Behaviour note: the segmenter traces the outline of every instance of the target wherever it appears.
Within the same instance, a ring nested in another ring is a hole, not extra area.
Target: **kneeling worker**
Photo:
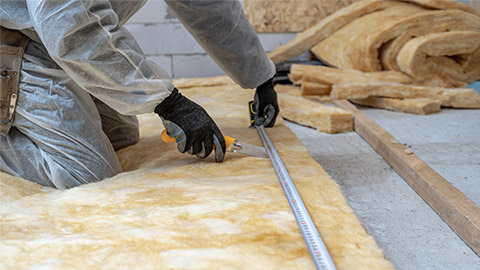
[[[138,123],[135,115],[156,112],[160,117],[169,134],[179,137],[178,150],[203,158],[207,156],[214,150],[216,162],[224,161],[225,143],[221,132],[213,120],[202,107],[185,97],[175,88],[166,72],[154,63],[148,61],[135,40],[122,25],[137,11],[142,7],[145,1],[94,0],[19,0],[15,1],[3,1],[0,10],[1,40],[0,75],[1,79],[0,102],[0,171],[34,181],[42,185],[63,189],[101,180],[115,175],[122,170],[114,151],[138,142]],[[166,1],[169,7],[212,58],[236,83],[245,88],[256,88],[257,124],[269,127],[274,125],[279,110],[272,82],[276,67],[266,56],[256,34],[246,18],[238,1],[181,1]]]

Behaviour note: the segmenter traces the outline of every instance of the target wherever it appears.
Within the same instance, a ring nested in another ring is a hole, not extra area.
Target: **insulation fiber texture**
[[[464,4],[452,0],[424,1],[416,0],[409,3],[393,1],[388,2],[384,8],[355,19],[317,44],[311,51],[326,62],[333,66],[346,69],[356,69],[361,71],[370,72],[385,70],[392,70],[404,72],[418,81],[430,81],[439,86],[448,87],[460,87],[465,83],[480,79],[480,15]],[[438,3],[436,10],[432,8],[433,3]]]
[[[125,171],[113,178],[63,191],[44,187],[0,172],[0,269],[46,268],[51,269],[280,269],[314,269],[313,263],[281,187],[269,160],[243,156],[227,153],[224,163],[215,163],[212,156],[202,160],[177,151],[175,144],[164,143],[160,138],[162,127],[158,115],[140,115],[141,138],[139,143],[117,152]],[[382,251],[364,229],[345,200],[338,186],[313,159],[291,131],[281,122],[268,131],[311,215],[338,269],[393,269],[392,264],[384,258]],[[232,83],[221,86],[187,88],[183,93],[202,105],[217,122],[224,133],[245,142],[262,145],[255,130],[247,128],[249,124],[247,103],[254,92],[243,90]]]
[[[350,4],[360,0],[244,0],[244,12],[254,28],[258,32],[297,32],[302,31],[318,23],[321,19]]]

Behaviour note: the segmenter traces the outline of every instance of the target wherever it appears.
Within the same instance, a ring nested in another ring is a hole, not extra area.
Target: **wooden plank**
[[[335,100],[334,104],[353,113],[354,121],[354,130],[378,152],[385,160],[422,198],[472,249],[478,255],[480,255],[480,208],[471,200],[403,145],[399,142],[391,135],[353,105],[348,100]]]

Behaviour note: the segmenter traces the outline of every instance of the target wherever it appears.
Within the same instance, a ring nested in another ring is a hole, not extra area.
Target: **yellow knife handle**
[[[163,141],[167,143],[171,143],[176,142],[175,138],[173,137],[168,136],[166,130],[167,129],[163,130],[161,137]],[[227,149],[231,146],[230,145],[234,143],[235,139],[235,138],[227,136],[224,136],[225,141],[226,145],[226,149]]]
[[[168,136],[167,131],[166,133],[166,129],[164,130],[163,131],[161,135],[162,140],[167,143],[171,143],[176,142],[175,138],[173,137]]]

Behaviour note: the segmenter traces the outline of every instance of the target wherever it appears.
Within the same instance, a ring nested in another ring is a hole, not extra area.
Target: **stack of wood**
[[[292,65],[290,76],[291,80],[296,84],[301,85],[301,95],[306,97],[317,96],[327,96],[333,99],[348,99],[357,104],[417,114],[428,114],[440,111],[441,106],[445,107],[462,108],[480,108],[480,95],[476,90],[467,88],[451,88],[423,85],[420,84],[404,73],[393,71],[371,72],[362,72],[357,70],[347,69],[341,69],[319,66],[297,65]]]
[[[281,46],[269,54],[274,62],[279,63],[309,49],[319,58],[335,68],[299,65],[293,65],[291,69],[291,80],[296,84],[301,85],[302,96],[328,96],[334,99],[348,99],[359,104],[419,114],[427,114],[440,111],[440,107],[469,108],[480,108],[480,94],[472,89],[465,88],[467,83],[480,79],[480,17],[471,7],[453,0],[418,0],[398,1],[364,0],[350,5],[328,16],[312,27],[299,34],[290,42]]]

